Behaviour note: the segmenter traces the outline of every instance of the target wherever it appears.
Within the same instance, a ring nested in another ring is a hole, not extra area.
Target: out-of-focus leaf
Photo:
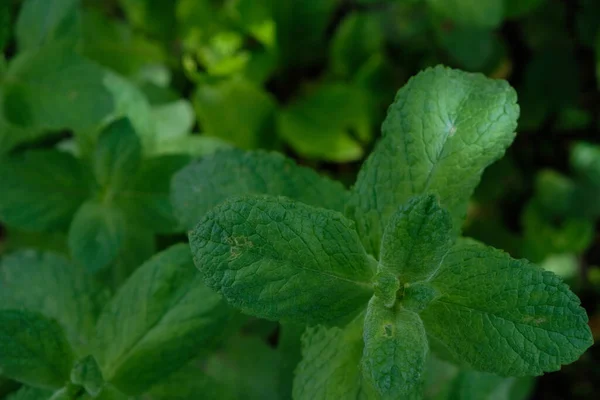
[[[504,0],[504,10],[506,18],[519,18],[534,11],[543,4],[547,0]]]
[[[266,144],[266,138],[270,138],[273,126],[273,121],[276,104],[269,94],[247,81],[239,79],[233,79],[212,85],[203,85],[198,88],[194,96],[194,107],[204,133],[209,136],[213,136],[230,142],[243,149],[252,149]]]
[[[577,28],[579,39],[587,46],[593,48],[600,38],[600,2],[593,0],[583,0],[578,3],[577,17],[576,15],[577,24]]]
[[[6,400],[47,400],[51,397],[52,393],[51,391],[44,389],[35,388],[26,386],[20,387],[20,389],[6,397]]]
[[[212,400],[236,400],[235,391],[238,381],[233,385],[225,384],[217,378],[207,375],[204,369],[192,362],[178,371],[161,380],[149,390],[152,399],[157,400],[193,400],[197,399]],[[248,392],[243,394],[247,396]]]
[[[12,32],[11,9],[11,2],[7,1],[3,1],[0,5],[0,53],[2,53],[9,39]],[[1,78],[1,71],[0,76]]]
[[[437,26],[437,33],[440,43],[458,65],[463,68],[473,71],[480,71],[491,61],[495,54],[500,51],[500,46],[499,41],[492,30],[479,28],[474,28],[458,26],[450,28],[446,28],[444,24]]]
[[[130,26],[116,20],[107,18],[95,10],[86,10],[83,16],[82,30],[83,38],[83,55],[126,76],[130,76],[138,72],[145,64],[160,63],[166,59],[163,49],[156,43],[133,32]]]
[[[47,231],[64,228],[69,224],[74,213],[90,194],[89,182],[81,164],[71,155],[53,150],[33,150],[22,154],[0,161],[0,220],[7,225],[24,230],[35,231]]]
[[[485,1],[473,0],[427,0],[428,4],[434,12],[460,25],[482,28],[495,28],[501,23],[504,13],[504,0],[489,0]]]
[[[72,40],[78,37],[80,27],[79,10],[80,0],[25,0],[20,11],[16,24],[16,34],[17,45],[20,52],[37,48],[56,40],[61,39]],[[10,4],[10,1],[3,2]]]
[[[368,99],[364,93],[356,87],[340,84],[322,85],[314,92],[291,103],[278,117],[278,130],[283,139],[301,155],[306,157],[338,162],[344,162],[358,160],[363,154],[361,143],[369,140],[372,135]]]
[[[175,30],[175,12],[176,2],[160,0],[120,0],[118,1],[126,15],[128,20],[133,26],[146,32],[151,35],[164,40],[170,38],[173,34]]]

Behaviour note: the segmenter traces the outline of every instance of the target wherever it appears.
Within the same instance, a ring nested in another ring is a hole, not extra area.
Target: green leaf
[[[93,356],[89,355],[82,359],[78,360],[71,371],[70,378],[72,383],[84,387],[87,393],[96,398],[102,391],[104,384],[102,373],[96,361]]]
[[[11,11],[12,5],[9,1],[5,1],[0,4],[0,53],[3,53],[6,46],[11,36],[12,32],[12,20]],[[3,72],[3,64],[0,68],[0,79]],[[3,57],[0,57],[0,64],[4,63]]]
[[[524,16],[530,13],[542,5],[546,0],[504,0],[505,17],[510,18],[519,18]]]
[[[375,388],[381,399],[398,399],[416,395],[420,392],[427,356],[429,350],[426,333],[421,320],[416,313],[400,307],[393,309],[387,308],[377,297],[373,297],[368,306],[364,326],[364,350],[362,360],[362,369],[365,380]]]
[[[427,0],[431,9],[442,17],[449,19],[460,25],[478,27],[495,28],[501,24],[504,14],[504,0],[489,0],[485,1],[473,0]]]
[[[189,364],[162,380],[156,385],[151,388],[149,392],[154,400],[193,400],[197,399],[214,400],[238,400],[234,393],[236,385],[229,385],[222,383],[219,379],[206,374],[204,370],[198,366]]]
[[[148,158],[144,160],[138,173],[132,177],[130,185],[125,189],[116,194],[116,202],[124,211],[129,219],[133,220],[140,226],[152,232],[161,233],[171,233],[181,231],[180,225],[176,220],[170,200],[170,185],[172,176],[190,162],[189,157],[182,155],[165,155]]]
[[[232,304],[246,313],[268,319],[312,324],[321,323],[339,323],[363,308],[374,291],[370,282],[374,273],[372,261],[364,251],[350,221],[337,212],[313,207],[282,197],[256,196],[243,196],[226,201],[209,212],[189,235],[194,261],[202,273],[206,284],[220,293]]]
[[[274,115],[276,104],[269,94],[248,81],[237,79],[231,79],[212,85],[204,84],[199,86],[193,97],[193,104],[200,124],[205,134],[209,136],[214,136],[232,143],[241,148],[250,149],[269,145],[272,140],[272,130],[274,122]]]
[[[593,343],[587,316],[578,299],[557,276],[523,260],[512,259],[504,252],[473,242],[468,242],[456,246],[446,257],[441,267],[429,283],[440,293],[421,314],[428,335],[443,345],[457,359],[467,363],[479,370],[507,376],[539,375],[543,373],[558,370],[561,365],[573,362]]]
[[[188,229],[192,229],[203,216],[212,208],[230,197],[246,194],[258,194],[281,195],[309,204],[343,212],[348,193],[342,185],[317,174],[314,170],[296,165],[294,161],[288,159],[277,153],[269,153],[262,151],[245,152],[237,149],[232,149],[219,152],[185,168],[174,176],[172,182],[171,200],[178,220]]]
[[[281,324],[278,338],[277,349],[280,357],[278,391],[279,395],[282,400],[287,400],[291,399],[292,388],[295,374],[295,370],[302,358],[301,349],[301,338],[306,326],[298,324]]]
[[[61,327],[56,321],[47,318],[36,312],[21,310],[0,310],[0,358],[0,369],[3,375],[19,381],[23,383],[42,388],[60,388],[68,379],[73,360],[72,351]]]
[[[359,365],[363,351],[363,314],[342,329],[337,327],[327,328],[321,325],[308,328],[302,338],[302,360],[296,370],[296,376],[294,381],[292,398],[296,400],[362,399],[377,399],[374,393],[366,394]]]
[[[102,313],[97,326],[96,356],[106,381],[125,393],[130,395],[142,393],[159,380],[183,366],[203,350],[207,350],[217,341],[230,317],[230,312],[220,297],[202,284],[200,275],[193,266],[188,245],[181,244],[172,247],[156,255],[139,268],[121,288]]]
[[[46,253],[29,250],[23,250],[1,258],[0,266],[0,309],[20,309],[38,312],[57,321],[65,331],[72,347],[80,354],[85,352],[95,329],[96,304],[94,300],[94,295],[96,288],[89,278],[83,272],[64,257],[51,253]]]
[[[437,194],[441,204],[452,216],[455,231],[459,230],[466,212],[468,201],[485,167],[501,157],[514,136],[519,109],[516,103],[516,93],[505,81],[493,80],[479,74],[467,73],[438,66],[424,71],[415,76],[399,91],[382,127],[383,137],[360,171],[348,212],[357,221],[357,229],[368,251],[377,256],[380,246],[380,239],[390,217],[399,206],[415,195],[433,193]]]
[[[21,8],[16,24],[16,31],[15,33],[19,52],[37,48],[51,42],[59,39],[77,37],[79,28],[79,0],[25,0]]]
[[[136,134],[132,125],[128,119],[124,118],[113,122],[101,132],[95,151],[94,160],[94,170],[97,181],[105,190],[105,198],[111,198],[113,193],[127,186],[132,175],[134,176],[141,161],[141,144]]]
[[[359,140],[367,141],[371,136],[368,99],[361,89],[347,85],[339,84],[321,85],[316,91],[288,105],[278,117],[278,127],[279,133],[286,142],[292,146],[301,156],[335,162],[345,162],[358,160],[364,154]]]
[[[381,24],[373,14],[367,13],[353,12],[344,18],[337,29],[331,43],[330,57],[331,67],[334,72],[344,77],[351,77],[372,57],[383,50],[384,40],[382,28]]]
[[[69,230],[68,239],[69,248],[73,259],[93,274],[105,268],[113,262],[119,253],[123,245],[126,227],[125,217],[119,209],[108,205],[92,201],[88,201],[82,205],[76,214]]]
[[[52,150],[32,150],[23,154],[0,160],[0,193],[0,220],[7,225],[24,230],[41,231],[60,229],[67,226],[78,207],[83,203],[90,193],[85,173],[80,164],[74,157],[68,154]]]
[[[3,104],[5,117],[9,122],[22,128],[28,128],[40,131],[70,129],[78,133],[84,133],[96,129],[106,116],[112,112],[114,105],[111,93],[104,87],[105,72],[97,65],[83,58],[61,42],[46,46],[42,48],[21,53],[12,60],[4,77],[3,85],[4,99]]]
[[[36,388],[24,386],[17,391],[9,395],[4,399],[9,400],[47,400],[52,396],[52,392],[45,389]]]
[[[388,272],[397,275],[402,283],[414,282],[428,278],[439,266],[452,244],[452,222],[450,214],[440,206],[436,197],[432,195],[413,197],[409,202],[399,208],[397,212],[391,217],[383,234],[379,270]]]

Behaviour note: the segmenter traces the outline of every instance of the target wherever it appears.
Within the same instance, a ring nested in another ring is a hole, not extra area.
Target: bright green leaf
[[[88,183],[81,165],[75,158],[68,154],[52,150],[34,150],[9,158],[0,161],[0,194],[0,220],[7,225],[25,230],[38,231],[54,230],[66,227],[77,209],[89,195]]]
[[[176,174],[172,181],[171,200],[178,220],[188,229],[192,229],[209,210],[230,197],[246,194],[264,194],[285,196],[313,206],[319,206],[343,212],[348,193],[342,185],[317,174],[314,170],[296,165],[293,161],[277,153],[267,153],[263,151],[246,152],[234,149],[219,152],[185,168]]]
[[[85,352],[95,327],[96,305],[93,298],[95,290],[93,283],[83,272],[64,257],[51,253],[47,253],[25,250],[3,257],[0,263],[0,309],[22,309],[39,312],[50,318],[55,319],[64,329],[72,347],[79,353]]]
[[[279,135],[303,157],[322,159],[327,161],[344,162],[358,160],[363,154],[363,150],[359,141],[367,141],[371,136],[369,109],[368,99],[363,91],[351,86],[339,84],[322,85],[314,92],[290,104],[279,115],[277,123]]]
[[[73,360],[72,351],[61,327],[56,321],[47,318],[36,312],[21,310],[0,310],[0,361],[0,369],[3,375],[30,385],[43,388],[60,388],[68,379]]]
[[[90,272],[95,273],[105,268],[113,262],[122,248],[126,229],[126,220],[121,210],[105,204],[90,201],[83,204],[75,215],[68,234],[68,243],[73,259],[83,266]]]
[[[430,281],[440,295],[420,314],[428,334],[447,349],[456,359],[464,361],[479,370],[510,376],[540,375],[544,372],[557,371],[561,365],[573,362],[593,343],[587,316],[578,299],[557,276],[525,261],[512,259],[506,253],[472,242],[455,247],[446,257],[440,269]]]
[[[429,348],[426,333],[418,314],[400,307],[391,309],[387,308],[377,297],[373,297],[368,306],[364,326],[364,339],[365,345],[362,360],[362,369],[365,380],[375,388],[381,399],[399,399],[414,396],[421,391],[421,385]]]
[[[230,312],[220,297],[202,284],[201,275],[194,269],[188,245],[181,244],[172,247],[156,255],[140,267],[120,289],[102,313],[97,327],[96,357],[106,380],[125,393],[130,394],[142,393],[159,380],[178,369],[219,340],[220,335],[230,316]]]
[[[364,251],[350,221],[337,212],[313,207],[282,197],[256,196],[247,196],[231,199],[211,210],[189,235],[195,264],[204,276],[206,284],[219,292],[232,304],[246,313],[268,319],[314,324],[319,323],[338,323],[362,309],[374,291],[370,282],[374,273],[371,259]]]
[[[467,73],[439,66],[424,71],[415,76],[399,91],[382,128],[383,137],[360,171],[348,212],[357,221],[357,229],[368,251],[375,255],[379,252],[381,236],[389,218],[398,207],[414,195],[433,193],[438,195],[441,205],[451,213],[455,230],[459,230],[466,212],[468,201],[481,176],[483,169],[502,156],[506,148],[513,141],[519,111],[514,90],[504,81],[490,79],[480,74]]]
[[[400,207],[396,213],[390,218],[383,235],[379,269],[397,275],[402,283],[414,282],[428,278],[439,266],[452,243],[452,222],[450,214],[440,206],[436,197],[432,195],[413,197],[406,205]]]
[[[245,149],[252,149],[266,144],[266,138],[271,139],[271,133],[274,121],[275,102],[270,95],[250,82],[238,79],[233,79],[212,85],[201,85],[197,90],[193,98],[194,107],[200,124],[205,134],[225,140]]]

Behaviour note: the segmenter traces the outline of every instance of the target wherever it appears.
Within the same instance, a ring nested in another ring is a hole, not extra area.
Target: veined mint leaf
[[[93,298],[96,289],[90,279],[83,272],[64,257],[51,253],[45,253],[29,250],[17,252],[2,258],[0,264],[0,309],[20,309],[39,312],[47,317],[54,319],[62,326],[72,346],[78,354],[84,353],[95,329],[96,305]]]
[[[135,176],[131,177],[131,181],[128,187],[116,194],[116,202],[125,212],[128,218],[134,221],[140,226],[150,231],[158,233],[170,233],[182,231],[181,225],[177,222],[169,197],[171,180],[175,173],[188,164],[190,160],[188,156],[182,155],[166,155],[148,158],[144,160],[139,170]]]
[[[106,381],[111,383],[118,389],[129,395],[141,393],[164,377],[180,368],[197,355],[201,350],[209,348],[217,341],[230,316],[229,309],[218,295],[202,284],[201,276],[193,266],[188,246],[181,244],[172,247],[158,254],[141,266],[119,290],[103,312],[97,324],[96,349],[95,355]]]
[[[72,383],[84,387],[87,393],[96,398],[102,391],[104,384],[102,373],[96,361],[93,356],[89,355],[82,359],[78,360],[71,371],[70,378]]]
[[[302,337],[302,360],[296,368],[296,375],[294,380],[292,398],[297,400],[361,399],[372,400],[379,398],[372,392],[365,393],[365,387],[360,369],[360,362],[363,350],[363,328],[364,314],[362,314],[344,328],[333,327],[327,328],[323,326],[309,327]]]
[[[431,275],[439,266],[452,244],[452,220],[450,214],[439,205],[437,198],[433,195],[425,195],[412,198],[408,203],[400,207],[396,213],[391,216],[383,234],[379,269],[397,275],[403,284],[424,279]]]
[[[592,343],[592,339],[587,316],[578,299],[557,276],[526,261],[513,259],[504,252],[470,241],[458,245],[447,255],[440,269],[429,281],[439,293],[438,297],[420,314],[429,335],[441,343],[457,359],[465,362],[479,370],[507,376],[539,375],[545,372],[558,370],[561,365],[575,361]]]
[[[41,231],[59,229],[67,226],[78,207],[83,203],[90,193],[88,182],[80,164],[74,157],[68,154],[52,150],[33,150],[23,154],[0,160],[0,220],[7,225],[25,230]]]
[[[78,13],[80,0],[25,0],[21,8],[16,24],[16,34],[17,45],[20,52],[39,47],[49,42],[64,38],[69,39],[77,36],[79,25],[79,17]]]
[[[206,284],[221,293],[232,304],[244,312],[268,319],[312,324],[321,323],[337,323],[355,313],[363,307],[374,292],[370,282],[374,273],[371,260],[362,247],[351,222],[335,211],[317,208],[283,197],[255,196],[245,196],[229,200],[210,211],[189,235],[195,264],[204,276]]]
[[[362,358],[362,368],[365,381],[374,387],[381,399],[399,399],[418,395],[421,391],[423,376],[429,349],[425,329],[419,315],[414,312],[401,307],[387,308],[379,298],[373,297],[369,303],[364,323],[364,350]]]
[[[126,219],[119,208],[105,204],[89,201],[84,204],[75,215],[68,234],[68,244],[73,258],[90,272],[95,273],[106,267],[115,260],[123,245],[126,227]]]
[[[68,379],[73,360],[72,351],[61,327],[56,321],[46,318],[40,313],[24,310],[0,310],[0,361],[0,369],[5,376],[36,387],[45,388],[61,388]]]
[[[502,156],[506,148],[513,141],[519,109],[516,103],[516,93],[505,81],[493,80],[479,74],[468,73],[439,66],[424,71],[415,76],[399,91],[382,127],[383,137],[360,171],[347,212],[356,220],[358,231],[368,251],[375,255],[379,252],[381,235],[389,219],[400,204],[405,204],[412,196],[433,193],[439,197],[441,205],[452,214],[455,232],[459,230],[466,212],[468,200],[479,180],[484,168]]]
[[[236,149],[221,151],[183,169],[173,177],[172,184],[171,199],[177,218],[188,229],[192,229],[209,210],[230,197],[248,194],[264,194],[285,196],[312,205],[342,211],[349,194],[341,184],[319,175],[314,170],[296,165],[293,161],[273,152],[255,151],[246,152]]]
[[[104,188],[105,192],[104,196],[107,200],[111,199],[115,192],[127,186],[129,180],[134,176],[141,161],[141,144],[130,121],[126,118],[122,118],[113,122],[101,132],[96,148],[93,165],[95,174],[99,184]]]

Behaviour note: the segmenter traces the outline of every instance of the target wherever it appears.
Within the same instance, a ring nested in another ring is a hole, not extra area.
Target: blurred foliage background
[[[42,171],[54,170],[61,180],[38,178],[34,187],[22,189],[44,198],[44,205],[20,200],[23,211],[2,222],[0,253],[33,246],[68,252],[68,233],[82,213],[94,213],[93,206],[79,207],[102,191],[102,184],[91,184],[75,163],[95,152],[100,129],[120,117],[128,116],[142,142],[141,169],[134,185],[139,188],[153,181],[152,194],[140,211],[125,198],[119,207],[133,227],[126,236],[128,252],[106,255],[106,262],[123,263],[125,272],[179,237],[166,210],[170,175],[190,160],[226,147],[274,149],[346,183],[352,182],[361,163],[379,135],[379,128],[398,88],[419,70],[439,63],[508,80],[518,91],[521,114],[517,139],[504,158],[487,170],[469,210],[465,233],[509,252],[515,257],[525,257],[563,276],[582,298],[596,337],[600,336],[600,135],[600,2],[596,0],[180,0],[2,0],[0,10],[0,157],[9,160],[0,168],[2,181],[23,181]],[[595,346],[574,364],[537,380],[532,396],[539,399],[588,398],[600,390],[600,350]],[[31,224],[44,206],[55,211]],[[55,194],[58,189],[72,194],[68,202]]]

